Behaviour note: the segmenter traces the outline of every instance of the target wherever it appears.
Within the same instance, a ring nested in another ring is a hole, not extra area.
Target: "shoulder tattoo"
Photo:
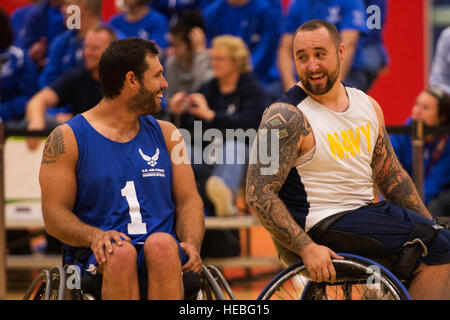
[[[42,161],[41,164],[51,164],[57,162],[60,155],[64,154],[66,152],[65,147],[64,139],[64,135],[61,127],[57,127],[49,136],[45,144]]]

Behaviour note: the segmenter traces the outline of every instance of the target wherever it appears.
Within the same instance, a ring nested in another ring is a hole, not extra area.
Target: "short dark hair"
[[[322,27],[326,28],[328,32],[336,47],[336,48],[339,47],[340,43],[342,42],[340,34],[335,25],[327,21],[318,19],[314,19],[308,21],[303,24],[298,28],[297,29],[294,34],[294,35],[293,39],[297,33],[301,31],[314,31]]]
[[[450,123],[450,95],[448,94],[442,89],[436,86],[429,88],[425,90],[428,94],[432,95],[437,100],[438,104],[438,115],[439,117],[444,116],[445,120],[441,123],[439,124],[444,125],[449,125]]]
[[[126,39],[115,41],[108,47],[102,55],[99,65],[99,78],[104,97],[109,98],[113,98],[119,95],[123,87],[126,74],[130,71],[134,72],[138,80],[141,81],[144,73],[147,69],[148,65],[145,60],[147,55],[156,56],[159,54],[159,50],[156,44],[152,41],[145,40],[138,38],[126,38]]]

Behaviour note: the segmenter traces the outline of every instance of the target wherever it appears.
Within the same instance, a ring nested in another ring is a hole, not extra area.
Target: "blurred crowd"
[[[165,93],[164,110],[156,117],[171,121],[181,128],[192,129],[196,120],[202,120],[203,128],[232,129],[256,129],[265,108],[298,81],[293,64],[292,41],[296,28],[310,19],[323,19],[335,23],[346,49],[342,70],[343,82],[366,92],[370,89],[380,73],[389,65],[389,58],[383,42],[383,30],[387,15],[387,0],[156,0],[115,0],[117,13],[107,21],[102,20],[102,0],[34,0],[28,5],[17,9],[10,16],[0,7],[0,118],[7,128],[35,130],[51,129],[94,106],[103,98],[98,76],[98,64],[103,51],[115,40],[127,37],[137,37],[154,41],[161,50],[160,56],[169,86]],[[450,27],[443,31],[437,45],[430,80],[430,88],[424,88],[413,107],[410,119],[421,118],[429,125],[449,124],[450,118],[448,96],[450,89]],[[245,165],[218,165],[193,165],[200,193],[204,198],[207,214],[230,215],[236,213],[233,205],[245,172]],[[450,143],[447,135],[427,136],[426,145],[426,203],[436,202],[443,190],[450,191]],[[404,166],[411,169],[411,146],[409,137],[396,137],[393,144]],[[248,156],[248,145],[224,141],[222,151]],[[28,147],[34,150],[41,140],[27,139]],[[77,13],[80,17],[78,26],[74,30],[67,27],[76,24]],[[70,10],[74,4],[78,10]]]

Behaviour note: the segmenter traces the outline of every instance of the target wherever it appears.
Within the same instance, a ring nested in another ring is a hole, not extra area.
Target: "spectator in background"
[[[450,215],[450,140],[448,134],[440,135],[429,134],[424,137],[425,142],[424,147],[424,202],[428,207],[433,216],[437,216]],[[411,124],[411,119],[422,119],[425,125],[429,126],[450,125],[450,96],[441,89],[437,87],[432,87],[421,92],[417,97],[411,112],[411,118],[407,120],[407,124]],[[413,166],[412,153],[412,145],[411,136],[406,134],[400,135],[390,135],[392,145],[400,162],[408,173],[412,175]]]
[[[153,40],[161,48],[165,49],[167,45],[166,35],[168,31],[168,22],[164,15],[154,9],[150,8],[147,4],[149,0],[123,0],[123,6],[124,12],[112,17],[109,23],[114,28],[121,31],[126,37],[137,37],[146,40]]]
[[[26,116],[28,121],[27,130],[42,130],[46,128],[53,129],[61,123],[55,119],[50,119],[46,118],[46,110],[52,106],[70,104],[74,107],[72,116],[87,111],[90,107],[95,105],[103,98],[99,81],[98,66],[102,54],[106,49],[116,38],[114,31],[108,27],[104,26],[98,26],[87,33],[84,40],[84,47],[83,51],[84,59],[84,64],[76,67],[68,71],[56,79],[50,86],[46,87],[33,96],[27,105]],[[40,139],[29,138],[27,141],[30,149],[35,149],[37,143],[41,141]]]
[[[48,60],[39,78],[39,86],[41,89],[48,86],[61,75],[66,71],[74,67],[82,62],[83,56],[82,49],[83,39],[85,35],[89,30],[98,26],[101,24],[101,20],[102,0],[66,0],[62,10],[66,13],[66,8],[71,5],[78,5],[80,9],[81,23],[80,29],[68,30],[58,35],[50,44],[48,54]]]
[[[25,106],[30,97],[38,90],[37,85],[38,71],[35,65],[21,48],[13,45],[13,33],[7,13],[0,7],[0,100],[0,118],[7,126],[14,127],[17,121],[23,119],[25,110]]]
[[[276,55],[278,43],[280,36],[280,24],[282,19],[280,3],[276,8],[272,0],[217,0],[204,8],[203,13],[206,24],[206,33],[208,44],[216,36],[227,34],[233,35],[242,38],[250,50],[251,54],[251,60],[255,73],[265,88],[266,91],[272,99],[276,99],[280,95],[282,90],[278,72],[276,65]]]
[[[26,51],[39,68],[45,67],[48,45],[60,34],[66,30],[64,24],[64,16],[61,10],[64,0],[45,0],[41,2],[27,7],[25,13],[21,10],[13,15],[15,22],[17,31],[16,36],[15,43]]]
[[[438,86],[445,90],[450,95],[450,27],[448,27],[442,31],[437,42],[435,54],[432,64],[431,72],[430,77],[430,86]]]
[[[14,44],[16,44],[24,38],[26,32],[25,27],[25,21],[27,21],[30,10],[35,7],[35,5],[41,4],[43,0],[29,0],[29,4],[20,6],[13,11],[10,16],[10,23],[13,31],[14,37]]]
[[[368,16],[366,25],[369,30],[365,33],[361,33],[358,45],[361,49],[357,49],[362,51],[362,63],[360,66],[353,69],[347,79],[349,85],[354,85],[361,84],[361,88],[367,92],[376,80],[380,72],[386,70],[389,63],[389,57],[383,41],[383,31],[385,26],[387,13],[387,0],[364,0]]]
[[[202,85],[214,77],[214,73],[211,66],[210,57],[206,49],[206,42],[204,30],[204,21],[201,12],[196,10],[186,10],[182,15],[180,19],[170,30],[170,53],[167,58],[165,68],[166,78],[170,85],[165,94],[170,106],[173,97],[175,102],[183,99],[188,95],[199,90]],[[178,126],[180,125],[178,116],[173,121]]]
[[[363,54],[361,37],[369,32],[366,26],[366,10],[364,1],[360,0],[325,0],[321,1],[303,0],[293,0],[290,7],[289,12],[284,22],[278,55],[278,66],[279,68],[284,90],[291,88],[296,82],[292,60],[293,62],[292,41],[294,32],[300,25],[309,20],[314,19],[322,19],[333,23],[337,28],[340,33],[346,52],[341,68],[342,78],[345,83],[366,92],[370,87],[374,79],[371,72],[366,72],[365,60]]]
[[[228,35],[215,37],[212,42],[211,55],[212,68],[215,74],[215,78],[206,83],[198,92],[185,97],[180,95],[172,99],[170,106],[172,113],[181,115],[185,113],[194,115],[198,119],[203,120],[202,128],[216,128],[220,130],[240,128],[244,130],[252,128],[256,129],[264,111],[269,102],[264,90],[256,76],[251,72],[250,53],[245,43],[240,38]],[[216,163],[211,170],[207,163],[198,164],[192,161],[193,167],[200,192],[203,196],[205,188],[208,198],[214,206],[215,215],[224,216],[233,214],[234,197],[238,191],[244,174],[248,157],[248,145],[241,142],[232,141],[214,142],[223,144],[218,153],[216,159],[223,159],[224,164]],[[225,164],[226,155],[232,152],[239,157],[232,164]],[[192,123],[182,122],[182,128],[192,128]],[[195,153],[195,150],[191,150],[191,159]],[[204,205],[208,210],[208,202]]]
[[[184,11],[186,10],[201,9],[215,0],[153,0],[148,4],[153,8],[164,14],[169,22],[169,26],[172,26],[176,24]]]

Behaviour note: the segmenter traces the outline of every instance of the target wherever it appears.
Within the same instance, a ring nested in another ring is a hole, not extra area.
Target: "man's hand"
[[[100,230],[93,235],[93,239],[91,243],[91,248],[99,265],[105,264],[107,260],[106,257],[106,250],[109,254],[113,253],[113,249],[112,242],[115,242],[118,246],[122,246],[124,240],[130,242],[132,240],[126,235],[124,233],[113,230],[106,231]]]
[[[332,283],[336,281],[336,272],[332,263],[331,259],[345,259],[338,255],[327,247],[312,242],[304,248],[300,253],[304,264],[308,271],[313,281],[320,282],[327,281]]]
[[[198,250],[192,245],[186,242],[181,242],[180,245],[186,255],[188,259],[188,262],[184,265],[182,266],[182,270],[183,272],[188,271],[192,271],[197,273],[200,274],[202,270],[202,263]]]

